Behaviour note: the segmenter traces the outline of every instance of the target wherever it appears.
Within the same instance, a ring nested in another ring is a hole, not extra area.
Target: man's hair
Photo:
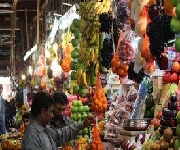
[[[50,108],[53,104],[54,106],[54,101],[53,97],[50,96],[47,92],[43,91],[40,91],[36,93],[33,98],[31,109],[31,113],[33,116],[37,116],[41,113],[42,109],[48,110],[46,109]]]
[[[30,119],[31,118],[31,114],[28,110],[28,112],[25,112],[22,116],[22,120],[26,119]]]
[[[66,105],[70,102],[68,102],[68,98],[64,93],[60,92],[55,92],[53,96],[55,103],[60,103],[62,105]]]

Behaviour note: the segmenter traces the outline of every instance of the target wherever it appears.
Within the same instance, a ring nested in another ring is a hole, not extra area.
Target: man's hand
[[[89,126],[93,124],[95,124],[95,120],[94,116],[90,115],[88,115],[85,119],[83,123],[84,128]]]

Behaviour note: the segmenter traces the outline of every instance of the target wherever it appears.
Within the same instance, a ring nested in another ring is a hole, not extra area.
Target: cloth
[[[26,128],[24,136],[22,142],[22,150],[56,150],[56,146],[49,131],[47,127],[45,128],[37,123],[37,121],[33,120],[32,119],[30,125]]]
[[[60,124],[57,126],[54,122],[54,121],[51,122],[49,128],[50,131],[52,135],[53,139],[55,142],[57,147],[61,147],[62,146],[66,143],[73,139],[76,139],[77,137],[78,132],[82,129],[83,129],[83,124],[77,124],[68,117],[64,116],[63,115],[63,119],[62,119]]]
[[[3,134],[7,133],[6,132],[5,116],[5,112],[6,106],[5,98],[4,100],[0,94],[0,135]]]

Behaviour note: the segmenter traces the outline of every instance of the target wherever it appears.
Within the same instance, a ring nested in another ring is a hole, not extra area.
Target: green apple
[[[73,93],[78,93],[79,89],[79,87],[80,86],[76,85],[74,86],[73,87]]]
[[[77,123],[80,124],[83,122],[80,120],[78,120]]]
[[[84,135],[84,138],[89,139],[89,135]]]
[[[176,129],[176,135],[179,136],[180,136],[180,124],[179,124]]]
[[[78,111],[81,112],[85,111],[84,110],[84,106],[80,106],[79,108],[78,106]]]
[[[82,135],[78,135],[78,138],[82,138],[83,136]]]
[[[82,116],[79,112],[77,115],[77,119],[81,121],[82,120]]]
[[[174,150],[179,150],[180,146],[180,139],[176,139],[174,143]]]
[[[80,130],[78,134],[81,135],[83,135],[83,130]]]
[[[180,124],[180,110],[177,114],[176,118],[177,122],[177,124]]]
[[[84,107],[84,111],[87,112],[91,111],[90,110],[89,106],[85,105]]]
[[[77,100],[73,100],[72,102],[72,106],[75,106],[76,108],[77,104]]]
[[[83,106],[83,104],[81,100],[78,100],[77,103],[77,107]]]
[[[78,115],[79,114],[75,113],[73,115],[74,120],[77,121],[78,121]]]
[[[78,107],[74,106],[71,107],[71,112],[74,113],[76,113],[78,111]]]
[[[82,117],[82,119],[85,119],[87,117],[87,113],[85,112],[83,112]]]
[[[83,130],[83,134],[86,135],[87,135],[89,131],[88,128],[84,128]]]

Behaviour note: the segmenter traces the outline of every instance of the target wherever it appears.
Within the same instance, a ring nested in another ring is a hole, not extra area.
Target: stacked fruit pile
[[[82,138],[89,139],[90,133],[90,129],[86,128],[85,128],[81,130],[80,130],[78,134],[78,138]]]
[[[72,101],[71,112],[71,117],[75,122],[80,123],[87,117],[90,110],[89,106],[86,105],[84,106],[81,100],[74,100]]]
[[[96,125],[97,124],[95,124],[92,131],[92,140],[91,149],[94,150],[103,150],[104,149],[103,144],[100,138],[98,129]]]
[[[77,141],[77,149],[80,150],[89,150],[90,148],[90,146],[87,139],[85,138],[79,138]]]

